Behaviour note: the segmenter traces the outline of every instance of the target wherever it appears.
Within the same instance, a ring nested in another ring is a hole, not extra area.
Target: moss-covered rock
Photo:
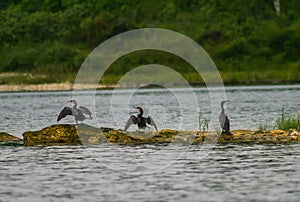
[[[38,131],[32,131],[34,132],[29,131],[23,133],[23,137],[24,145],[26,146],[41,145],[45,145],[66,144],[81,144],[81,141],[77,133],[76,127],[73,125],[69,125],[66,124],[62,125],[53,125],[42,129]]]
[[[165,129],[155,133],[133,132],[126,132],[122,130],[117,130],[109,128],[96,128],[85,124],[79,125],[68,125],[54,125],[44,128],[39,131],[30,132],[26,132],[23,134],[25,146],[42,145],[65,145],[88,144],[113,143],[122,144],[140,144],[163,143],[178,143],[199,144],[204,142],[221,143],[272,143],[291,142],[300,141],[300,133],[294,130],[286,131],[278,130],[268,131],[260,130],[256,131],[246,130],[236,130],[232,131],[232,137],[223,133],[219,136],[214,132],[184,131],[180,131]]]
[[[42,129],[38,131],[30,131],[23,133],[24,144],[25,146],[42,145],[66,145],[89,144],[109,143],[128,144],[135,144],[158,143],[183,142],[189,141],[188,142],[192,143],[196,136],[189,132],[182,133],[181,131],[170,130],[168,129],[162,130],[157,133],[131,132],[126,132],[122,130],[117,130],[109,128],[95,128],[95,127],[83,124],[79,125],[72,125],[64,124],[62,125],[53,125]],[[198,132],[194,132],[195,134]]]
[[[23,140],[19,138],[4,132],[0,132],[0,143],[6,142],[21,141]]]

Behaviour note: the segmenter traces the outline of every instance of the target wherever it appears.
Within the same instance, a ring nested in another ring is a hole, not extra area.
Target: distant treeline
[[[239,83],[284,82],[300,82],[300,0],[280,0],[281,15],[277,16],[272,0],[152,0],[43,0],[8,0],[0,2],[0,72],[22,72],[40,75],[50,75],[46,77],[40,76],[40,82],[55,82],[72,81],[86,56],[103,41],[117,34],[133,29],[151,27],[164,28],[180,32],[198,42],[208,53],[212,58],[221,72],[225,82],[234,84]],[[118,78],[132,68],[142,64],[155,63],[167,65],[179,71],[191,82],[201,82],[201,78],[195,74],[193,68],[176,56],[158,51],[142,51],[128,55],[115,62],[106,74],[107,83],[115,82],[114,78]]]

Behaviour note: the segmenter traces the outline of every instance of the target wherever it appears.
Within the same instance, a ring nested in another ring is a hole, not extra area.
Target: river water
[[[300,144],[254,144],[202,145],[169,144],[126,146],[108,144],[89,146],[67,146],[27,147],[12,145],[0,145],[1,164],[0,171],[0,200],[5,201],[161,201],[246,201],[252,200],[277,201],[298,201],[300,196],[299,188],[300,184]],[[205,88],[196,88],[195,93],[198,100],[199,108],[195,107],[187,89],[176,89],[176,95],[165,89],[121,90],[113,93],[109,90],[97,91],[95,95],[95,105],[91,106],[86,101],[90,96],[90,91],[82,91],[76,98],[79,104],[85,105],[93,110],[93,120],[88,120],[84,123],[96,126],[122,128],[130,115],[136,112],[130,107],[138,105],[144,107],[145,115],[151,115],[156,122],[159,129],[165,128],[178,129],[197,129],[199,110],[204,118],[211,119],[211,107],[208,93]],[[226,87],[226,98],[232,100],[225,110],[230,117],[232,129],[256,129],[261,125],[272,125],[284,106],[286,113],[295,114],[300,111],[300,86],[251,86],[249,87]],[[20,137],[25,130],[37,130],[56,123],[56,118],[59,112],[72,97],[72,92],[26,92],[22,93],[0,93],[1,113],[0,131],[4,131]],[[73,119],[69,117],[60,121],[64,123],[73,123]],[[136,126],[131,126],[129,130],[136,131]],[[177,100],[182,95],[187,99]]]

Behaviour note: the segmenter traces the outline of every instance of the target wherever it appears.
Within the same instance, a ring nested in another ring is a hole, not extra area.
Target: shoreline
[[[66,91],[75,90],[74,88],[74,84],[72,83],[51,83],[47,84],[33,84],[13,85],[0,85],[0,92],[24,92],[43,91]],[[94,85],[82,84],[76,84],[76,90],[87,90],[94,89]],[[97,85],[97,89],[104,89],[113,88],[116,86],[112,85]]]
[[[50,83],[46,84],[27,84],[11,85],[5,84],[0,85],[0,93],[11,92],[30,92],[55,91],[61,91],[82,90],[91,90],[95,89],[95,86],[91,84],[76,84],[76,85],[75,89],[73,83]],[[224,87],[229,88],[239,86],[246,86],[244,87],[251,86],[299,86],[300,84],[299,83],[289,84],[285,83],[277,84],[264,84],[260,83],[248,85],[247,84],[233,85],[226,85],[226,83],[224,83]],[[128,86],[106,85],[101,84],[103,85],[97,85],[97,89],[112,89],[116,87],[127,88],[133,88],[137,86],[132,85]],[[199,85],[191,84],[191,86],[196,87],[205,87],[205,85]],[[147,86],[150,87],[151,89],[151,86]]]

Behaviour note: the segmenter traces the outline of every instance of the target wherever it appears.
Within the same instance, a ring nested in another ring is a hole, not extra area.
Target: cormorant
[[[222,132],[224,132],[228,135],[232,135],[232,133],[230,131],[230,122],[228,117],[225,113],[224,106],[224,104],[230,101],[231,100],[225,100],[227,101],[222,101],[221,104],[221,108],[222,110],[219,116],[219,120],[221,128],[222,128]]]
[[[155,130],[158,131],[157,127],[154,121],[151,116],[149,116],[146,118],[142,116],[143,114],[143,109],[140,107],[132,107],[138,111],[138,115],[137,116],[131,115],[126,124],[124,130],[126,131],[129,127],[129,126],[133,124],[137,124],[139,129],[145,129],[147,127],[146,123],[152,125],[150,126],[154,126]]]
[[[58,116],[57,121],[61,121],[60,120],[68,115],[70,115],[74,116],[77,125],[79,120],[80,121],[83,122],[83,120],[88,119],[92,119],[91,112],[88,108],[81,106],[80,105],[77,109],[77,102],[74,100],[72,100],[68,101],[72,103],[72,108],[68,107],[64,107],[63,109]],[[88,118],[83,115],[85,114],[89,116]]]

